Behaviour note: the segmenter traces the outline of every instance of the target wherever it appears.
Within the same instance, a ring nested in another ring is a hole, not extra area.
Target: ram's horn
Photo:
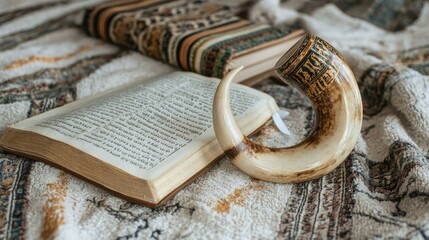
[[[275,67],[276,73],[287,83],[299,89],[308,97],[312,104],[317,116],[316,125],[309,137],[295,146],[283,148],[273,148],[262,146],[252,142],[242,134],[235,121],[230,109],[229,89],[231,81],[241,68],[234,69],[223,78],[215,94],[213,110],[213,123],[217,139],[222,148],[233,163],[240,169],[251,176],[258,179],[275,182],[299,182],[318,178],[328,173],[342,163],[352,150],[359,136],[362,122],[362,104],[359,90],[352,72],[342,56],[329,44],[316,36],[308,34],[298,41],[278,62]]]

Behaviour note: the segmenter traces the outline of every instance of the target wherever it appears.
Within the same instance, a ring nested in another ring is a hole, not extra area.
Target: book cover
[[[87,11],[84,18],[84,26],[88,34],[127,48],[139,51],[143,54],[175,66],[207,76],[216,77],[221,77],[230,69],[232,60],[251,55],[244,62],[240,60],[240,65],[256,65],[277,56],[278,50],[270,53],[251,54],[281,44],[289,40],[302,31],[292,28],[278,28],[265,24],[257,24],[237,17],[229,7],[210,2],[197,0],[163,1],[152,0],[142,1],[131,1],[118,1],[108,2],[97,6]]]

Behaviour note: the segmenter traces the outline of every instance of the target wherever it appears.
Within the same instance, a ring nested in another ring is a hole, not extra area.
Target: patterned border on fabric
[[[0,211],[0,238],[5,239],[17,239],[23,237],[25,221],[23,214],[27,204],[26,195],[28,181],[28,177],[32,167],[32,162],[13,155],[0,154]]]
[[[426,214],[413,214],[415,206],[420,206],[422,209],[415,211],[426,211],[429,204],[429,188],[428,181],[423,178],[417,178],[422,173],[428,173],[429,156],[424,153],[415,145],[407,141],[397,140],[390,145],[388,155],[381,161],[377,161],[370,159],[364,152],[354,152],[352,156],[353,165],[352,167],[355,177],[354,183],[355,189],[353,194],[356,198],[355,208],[352,212],[354,221],[365,221],[373,227],[366,232],[354,231],[354,237],[359,238],[363,236],[366,238],[401,238],[397,235],[400,233],[404,239],[429,239],[427,226],[428,220]],[[393,226],[395,231],[388,233],[389,232],[373,231],[379,229],[386,229]],[[382,207],[370,203],[375,200],[385,203]]]
[[[299,235],[299,239],[321,239],[326,238],[331,239],[339,237],[344,238],[351,238],[351,215],[354,204],[353,194],[354,190],[353,180],[352,163],[351,159],[348,159],[332,172],[325,176],[317,180],[294,185],[291,195],[286,206],[286,212],[283,214],[280,225],[280,230],[277,237],[287,239],[296,239]]]

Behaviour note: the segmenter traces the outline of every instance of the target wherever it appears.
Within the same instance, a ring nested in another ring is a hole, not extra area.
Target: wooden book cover
[[[245,66],[244,70],[240,72],[234,81],[239,82],[271,70],[277,61],[299,38],[304,32],[292,27],[284,27],[280,29],[266,24],[257,24],[237,17],[228,7],[211,2],[195,0],[163,1],[152,0],[140,1],[116,1],[103,3],[87,11],[84,18],[84,26],[88,34],[127,48],[139,51],[143,54],[172,65],[177,66],[184,70],[198,73],[202,75],[221,78],[231,69],[240,66]]]
[[[212,124],[212,102],[219,80],[187,72],[176,72],[149,79],[142,79],[118,88],[71,103],[25,120],[9,127],[0,141],[0,145],[3,150],[59,167],[109,190],[117,195],[148,206],[158,206],[214,163],[224,154],[216,140]],[[239,125],[244,133],[248,135],[262,126],[277,109],[274,99],[268,95],[245,86],[236,84],[231,91],[231,105]]]

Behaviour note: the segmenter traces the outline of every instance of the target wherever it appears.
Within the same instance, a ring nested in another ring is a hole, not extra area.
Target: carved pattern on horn
[[[255,178],[268,181],[279,182],[300,182],[318,178],[328,173],[344,161],[353,148],[359,136],[362,122],[362,103],[358,87],[352,72],[340,53],[325,41],[311,34],[307,34],[301,39],[287,52],[280,59],[275,67],[275,72],[286,82],[301,90],[310,100],[316,112],[316,125],[309,137],[302,142],[294,146],[285,148],[272,148],[259,145],[246,138],[237,127],[229,105],[229,86],[233,78],[241,69],[234,69],[223,78],[216,92],[213,109],[213,121],[216,135],[222,148],[235,165],[243,171]]]

